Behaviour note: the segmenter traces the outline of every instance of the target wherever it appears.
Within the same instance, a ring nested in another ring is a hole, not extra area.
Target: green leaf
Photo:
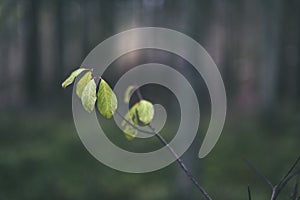
[[[145,125],[149,124],[152,120],[154,116],[154,108],[152,103],[148,101],[144,100],[141,100],[138,104],[137,109],[136,107],[139,121]]]
[[[92,78],[92,72],[90,71],[88,71],[78,82],[76,86],[76,93],[79,98],[81,98],[82,94],[83,91],[86,86]]]
[[[96,84],[94,79],[93,79],[91,80],[90,80],[84,89],[83,89],[81,98],[82,104],[85,110],[90,113],[93,111],[97,97],[96,99]]]
[[[65,88],[69,85],[73,83],[76,77],[82,72],[88,69],[84,68],[80,68],[78,69],[77,69],[71,73],[69,77],[60,85],[64,88]]]
[[[125,115],[125,119],[127,120],[123,120],[121,123],[122,128],[123,126],[123,132],[125,133],[125,137],[129,140],[133,140],[136,136],[138,132],[139,131],[132,126],[133,124],[134,124],[132,120],[130,115],[130,111]],[[132,125],[128,124],[128,122],[132,124]]]
[[[152,120],[154,116],[154,108],[151,102],[145,100],[141,100],[141,101],[133,105],[125,116],[125,120],[122,121],[121,125],[127,139],[131,140],[135,138],[138,132],[138,130],[132,126],[133,125],[141,125],[139,124],[145,125],[149,124]],[[131,125],[130,125],[129,123],[133,124]]]
[[[101,79],[100,85],[99,88],[97,95],[98,96],[97,105],[98,110],[102,116],[103,115],[105,118],[109,119],[113,116],[117,108],[117,100],[116,96],[109,85],[107,83],[105,80]]]
[[[126,89],[124,97],[124,101],[125,103],[129,103],[131,94],[136,87],[137,86],[130,86]]]
[[[129,125],[127,125],[124,129],[125,137],[129,140],[133,140],[136,136],[138,134],[138,130],[137,130],[131,126]]]

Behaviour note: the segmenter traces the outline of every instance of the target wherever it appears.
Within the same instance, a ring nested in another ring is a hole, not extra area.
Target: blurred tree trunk
[[[1,28],[0,33],[0,58],[1,62],[0,66],[0,73],[4,75],[0,79],[0,108],[4,108],[19,107],[23,106],[24,102],[24,94],[25,96],[24,87],[24,76],[23,78],[24,71],[23,66],[24,52],[24,36],[25,26],[20,19],[23,17],[21,12],[22,8],[24,2],[19,1],[17,2],[9,2],[2,5],[0,20],[0,24]],[[15,19],[14,21],[6,19]]]
[[[7,18],[10,13],[7,12],[7,10],[11,10],[6,7],[5,11],[4,8],[0,20],[0,27],[1,25],[2,29],[0,29],[0,72],[2,74],[9,74],[10,72],[8,56],[9,58],[9,48],[8,48],[10,44],[9,34],[5,31],[3,30],[7,28],[7,26],[6,21],[2,18]],[[6,107],[9,103],[9,89],[11,88],[6,88],[8,87],[6,86],[11,84],[9,78],[9,76],[2,76],[0,79],[0,107],[2,108]]]
[[[262,3],[257,0],[244,0],[241,5],[241,9],[236,12],[241,12],[241,19],[238,26],[240,30],[236,38],[232,39],[238,41],[238,51],[236,56],[231,62],[230,60],[231,65],[234,64],[234,69],[232,72],[234,75],[234,87],[236,88],[234,92],[234,98],[233,102],[235,106],[234,107],[238,115],[244,115],[255,114],[259,112],[260,98],[259,89],[264,86],[259,85],[260,78],[259,80],[260,71],[263,67],[264,63],[263,64],[264,58],[262,55],[264,53],[262,49],[264,42],[263,14]]]
[[[62,10],[63,8],[62,1],[55,0],[50,2],[43,2],[40,7],[41,12],[39,29],[40,41],[40,51],[41,63],[40,63],[42,90],[40,96],[49,96],[54,97],[54,95],[61,91],[59,84],[62,80],[64,75],[63,70],[63,25]]]
[[[296,0],[291,0],[289,1],[284,1],[283,8],[283,15],[281,23],[280,36],[281,41],[280,52],[280,69],[278,87],[278,93],[280,101],[287,105],[291,103],[295,105],[299,105],[300,93],[300,70],[299,66],[300,62],[299,55],[300,57],[300,22],[299,24],[300,15],[299,10],[300,6],[300,2]]]
[[[27,96],[27,101],[32,105],[38,101],[39,87],[40,80],[39,79],[39,74],[40,70],[39,65],[39,47],[38,26],[38,22],[39,22],[38,18],[39,0],[29,0],[24,2],[24,18],[25,34],[24,32],[25,38],[25,88]]]
[[[212,4],[206,6],[206,12],[201,14],[198,13],[198,9],[202,9],[198,1],[192,1],[188,4],[183,1],[177,3],[177,5],[170,5],[169,10],[163,14],[166,16],[163,18],[170,22],[167,25],[174,29],[189,35],[196,32],[196,33],[201,34],[196,36],[197,40],[208,32],[207,30],[198,32],[198,28],[202,26],[200,25],[198,20],[207,17],[203,15],[210,13],[213,8],[209,6]],[[182,170],[177,163],[174,163],[176,169],[175,184],[176,192],[174,192],[174,198],[179,199],[195,199],[200,196],[200,193]],[[184,162],[191,172],[196,178],[199,181],[201,173],[199,166],[197,164],[199,160],[197,159],[199,145],[198,147],[189,148],[189,149],[182,157]],[[188,73],[193,70],[186,68],[188,67],[182,59],[176,59],[177,55],[175,57],[170,57],[170,67],[177,66],[176,69],[181,73],[187,75],[187,80],[192,84],[194,80],[192,75]],[[194,52],[189,52],[190,50],[188,47],[185,51],[193,56],[198,57]],[[186,91],[178,90],[183,94],[179,94],[179,96],[186,94]],[[205,19],[205,24],[212,22],[208,19]],[[202,16],[195,20],[195,15]],[[200,181],[200,184],[204,186],[206,184]],[[178,88],[181,88],[180,82],[178,86]],[[197,84],[201,81],[197,80]],[[174,84],[178,83],[174,80]],[[197,191],[195,193],[191,191]],[[204,23],[204,21],[201,22]]]
[[[81,31],[81,39],[82,45],[81,43],[83,53],[83,57],[87,56],[87,54],[91,51],[89,43],[89,36],[88,32],[94,30],[89,30],[89,23],[91,19],[90,17],[90,13],[93,11],[89,9],[89,6],[91,1],[86,1],[84,0],[80,2],[81,8]]]
[[[263,32],[264,34],[262,46],[263,51],[262,66],[260,73],[260,88],[261,92],[260,94],[262,107],[264,111],[269,111],[274,107],[276,92],[276,88],[278,80],[279,46],[279,37],[281,17],[281,12],[282,4],[280,0],[275,0],[271,1],[265,1],[263,5],[264,9],[264,17],[263,15],[264,23],[264,28]]]
[[[64,60],[63,62],[64,54],[64,20],[63,16],[67,13],[64,13],[64,1],[60,0],[55,0],[55,8],[54,12],[55,30],[54,34],[55,50],[54,48],[55,60],[56,60],[54,68],[55,68],[54,73],[54,79],[55,83],[59,83],[63,80],[64,72]]]
[[[114,28],[115,17],[116,19],[115,12],[115,1],[99,1],[101,16],[101,21],[100,19],[101,25],[104,28],[102,29],[104,37],[106,37],[102,39],[106,39],[112,35],[115,27]]]

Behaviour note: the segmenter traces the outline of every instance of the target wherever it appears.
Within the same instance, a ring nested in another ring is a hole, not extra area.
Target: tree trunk
[[[32,105],[36,103],[38,99],[39,89],[39,49],[38,26],[38,18],[39,0],[29,0],[24,3],[24,13],[25,46],[26,51],[25,52],[25,88],[27,96],[27,101]]]

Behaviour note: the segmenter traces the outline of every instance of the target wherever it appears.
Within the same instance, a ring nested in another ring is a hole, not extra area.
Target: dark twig
[[[298,189],[299,181],[299,174],[296,179],[296,181],[293,189],[290,195],[290,198],[293,200],[297,200]]]
[[[293,164],[288,171],[280,181],[276,188],[274,198],[270,200],[272,200],[276,199],[279,194],[288,182],[294,177],[298,174],[300,173],[300,170],[297,170],[297,171],[293,173],[293,172],[295,169],[300,160],[300,156],[298,156],[298,157],[294,163]]]
[[[259,171],[249,160],[245,160],[246,164],[259,176],[269,185],[272,190],[274,187],[270,180]]]
[[[117,111],[116,110],[116,114],[122,118],[125,122],[137,130],[141,132],[149,134],[154,135],[165,145],[176,159],[181,168],[190,179],[193,183],[200,191],[207,200],[212,200],[212,199],[202,186],[201,186],[197,180],[192,174],[186,166],[182,160],[179,156],[174,150],[162,136],[157,131],[156,133],[155,129],[150,125],[147,126],[151,129],[151,133],[150,131],[146,131],[139,128],[126,119],[126,118]]]
[[[289,181],[293,178],[297,176],[297,179],[296,184],[292,193],[291,198],[294,200],[299,200],[299,197],[297,197],[297,193],[299,180],[300,169],[299,169],[295,171],[295,169],[297,165],[300,161],[300,155],[293,164],[288,171],[283,177],[278,184],[274,185],[253,165],[250,161],[246,160],[247,165],[257,173],[271,188],[272,192],[271,196],[271,200],[276,200],[279,194]]]
[[[212,199],[206,191],[199,183],[195,177],[186,166],[182,160],[179,156],[174,150],[162,136],[150,125],[147,126],[152,130],[155,135],[169,150],[176,159],[181,168],[190,179],[193,183],[200,191],[207,200],[212,200]]]
[[[272,191],[271,200],[275,200],[277,197],[279,193],[278,191],[278,187],[276,184],[272,189]]]
[[[148,125],[149,129],[150,127],[151,132],[150,132],[140,129],[129,121],[122,115],[117,111],[115,112],[128,124],[137,130],[141,132],[149,134],[154,135],[168,148],[171,153],[176,159],[176,160],[181,168],[190,179],[193,183],[200,191],[207,200],[212,200],[212,199],[206,191],[199,183],[195,177],[186,166],[182,160],[179,156],[174,150],[168,143],[160,134],[160,133],[155,130],[151,125]],[[143,100],[142,95],[139,89],[139,88],[136,89],[139,100]]]
[[[138,87],[136,89],[138,98],[140,99],[138,100],[142,100],[143,98],[141,93]]]
[[[295,176],[300,174],[300,169],[298,170],[293,173],[287,178],[285,180],[280,186],[279,191],[280,192],[291,179],[295,177]]]
[[[280,186],[281,185],[286,181],[286,178],[287,180],[289,176],[293,171],[296,167],[298,163],[300,160],[300,156],[299,156],[291,167],[286,174],[280,181],[278,185]]]
[[[249,184],[247,188],[248,190],[248,200],[249,200],[253,199],[251,197],[251,192]]]

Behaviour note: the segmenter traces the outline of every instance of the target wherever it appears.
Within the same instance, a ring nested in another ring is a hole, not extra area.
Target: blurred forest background
[[[201,195],[179,169],[176,163],[156,172],[145,174],[126,174],[111,169],[98,162],[87,151],[77,135],[72,116],[71,99],[71,88],[62,91],[60,84],[71,71],[80,66],[86,55],[97,45],[110,36],[134,27],[149,26],[165,27],[185,33],[201,44],[213,58],[219,68],[225,84],[228,100],[228,114],[223,133],[215,148],[208,157],[198,160],[197,155],[210,116],[209,97],[201,77],[194,77],[184,61],[163,52],[137,52],[133,60],[126,62],[126,55],[114,63],[113,72],[107,72],[108,81],[114,84],[118,75],[138,64],[150,61],[163,62],[176,68],[187,76],[202,100],[201,108],[204,112],[200,126],[199,136],[183,157],[188,166],[214,199],[247,199],[247,185],[251,186],[254,200],[270,199],[270,192],[268,186],[248,168],[242,158],[250,159],[273,183],[279,180],[299,154],[300,124],[300,0],[210,0],[100,0],[0,0],[0,171],[0,199],[8,200],[61,199],[67,200],[92,199],[129,199],[133,200],[178,199],[203,199]],[[287,199],[293,183],[282,194],[281,199]],[[172,122],[165,131],[167,135],[173,131]],[[160,99],[166,99],[163,93],[154,93]],[[117,143],[125,138],[115,138]],[[131,143],[121,142],[125,146]],[[147,96],[153,95],[149,90]],[[107,126],[114,132],[113,127]]]

